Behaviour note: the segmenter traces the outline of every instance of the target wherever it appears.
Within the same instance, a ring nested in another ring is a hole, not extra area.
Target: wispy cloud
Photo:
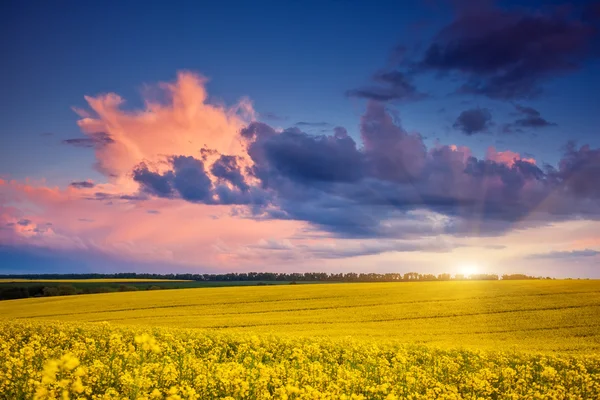
[[[600,255],[600,251],[589,249],[585,249],[583,250],[561,251],[554,251],[552,252],[529,255],[528,258],[535,259],[567,259],[585,257],[592,257]]]

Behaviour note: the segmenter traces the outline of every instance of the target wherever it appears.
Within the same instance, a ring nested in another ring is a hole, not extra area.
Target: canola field
[[[600,281],[469,281],[459,282],[377,283],[197,289],[119,293],[3,301],[0,305],[0,398],[13,399],[89,398],[100,399],[426,399],[600,399]]]

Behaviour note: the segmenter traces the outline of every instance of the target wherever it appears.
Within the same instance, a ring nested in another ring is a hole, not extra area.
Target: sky
[[[600,2],[449,0],[407,1],[327,0],[162,2],[74,1],[47,2],[24,0],[0,4],[1,57],[0,86],[0,274],[98,272],[222,273],[247,271],[324,272],[523,273],[539,276],[600,278],[600,73]]]

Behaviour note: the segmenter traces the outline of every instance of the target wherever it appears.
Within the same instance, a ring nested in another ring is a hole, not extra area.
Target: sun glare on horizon
[[[468,263],[470,264],[464,264],[459,267],[459,273],[465,276],[469,276],[477,274],[481,271],[478,265],[473,263]]]

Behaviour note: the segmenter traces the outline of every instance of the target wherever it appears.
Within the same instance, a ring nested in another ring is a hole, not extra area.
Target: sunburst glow
[[[473,263],[468,263],[470,264],[465,264],[461,265],[459,269],[459,273],[464,275],[465,276],[469,276],[474,275],[480,273],[480,269],[478,265]]]

